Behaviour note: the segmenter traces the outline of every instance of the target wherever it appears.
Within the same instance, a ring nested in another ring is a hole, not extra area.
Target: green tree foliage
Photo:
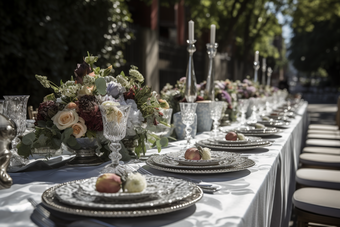
[[[86,55],[87,51],[102,57],[97,66],[104,67],[107,62],[112,63],[113,67],[118,67],[124,64],[122,50],[126,42],[131,39],[131,35],[127,29],[127,23],[132,21],[124,0],[51,0],[47,1],[39,0],[24,1],[20,0],[12,0],[10,1],[0,1],[0,72],[1,76],[0,91],[0,96],[7,94],[30,94],[30,104],[38,105],[46,94],[51,93],[46,89],[42,89],[38,81],[34,78],[34,74],[46,75],[57,84],[61,79],[66,80],[72,75],[77,63],[81,63]]]
[[[307,75],[324,75],[326,71],[333,83],[339,85],[340,83],[340,5],[340,1],[330,0],[314,0],[316,1],[299,0],[292,9],[291,14],[293,18],[292,24],[294,29],[294,36],[291,41],[289,59],[293,60],[293,64],[299,71],[307,73]]]

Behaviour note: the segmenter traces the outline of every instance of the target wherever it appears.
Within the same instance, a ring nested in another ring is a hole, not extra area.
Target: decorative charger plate
[[[96,197],[87,195],[82,192],[82,190],[79,190],[79,182],[73,181],[67,183],[61,186],[55,190],[55,194],[59,201],[65,204],[86,208],[95,209],[135,209],[152,207],[170,204],[170,203],[185,199],[187,197],[191,196],[196,186],[194,183],[189,182],[179,179],[169,177],[153,176],[147,176],[147,183],[157,183],[160,189],[159,192],[152,197],[149,197],[145,199],[121,200],[116,200],[110,203],[106,200]]]
[[[283,131],[275,128],[266,128],[264,129],[258,129],[240,130],[235,130],[238,132],[248,136],[258,136],[262,137],[265,136],[269,136],[277,134],[282,132]],[[229,129],[228,131],[230,131]],[[224,130],[223,132],[225,132]]]
[[[131,208],[133,209],[115,210],[101,210],[90,208],[87,209],[85,208],[75,206],[71,206],[60,202],[55,195],[55,191],[59,188],[71,182],[66,182],[50,188],[45,191],[42,195],[42,201],[45,206],[51,209],[61,212],[69,214],[90,217],[103,217],[108,218],[131,217],[135,217],[148,216],[168,213],[184,209],[193,205],[200,200],[203,196],[203,191],[197,186],[193,188],[191,195],[181,200],[179,200],[170,204],[166,204],[162,206],[145,208],[139,209]],[[77,180],[73,182],[77,184],[81,184],[84,180]]]
[[[174,160],[167,158],[167,156],[165,155],[155,155],[154,157],[153,155],[152,161],[156,164],[160,166],[172,168],[185,169],[217,169],[229,167],[231,166],[240,164],[240,163],[245,161],[245,160],[239,157],[237,157],[234,159],[227,159],[223,161],[220,161],[218,164],[201,166],[191,165],[184,165]]]
[[[249,147],[261,145],[265,145],[269,143],[268,141],[264,140],[250,141],[246,144],[222,144],[209,139],[199,140],[199,145],[204,144],[216,146],[219,146],[228,148],[233,147],[231,148],[238,147]]]
[[[159,188],[158,183],[153,182],[149,180],[148,181],[149,176],[145,176],[147,180],[147,185],[146,189],[141,192],[135,193],[122,192],[122,191],[115,193],[107,193],[97,192],[95,184],[96,186],[97,177],[93,177],[86,180],[84,180],[82,184],[79,184],[79,189],[82,190],[82,194],[86,195],[100,198],[106,200],[104,199],[113,200],[128,200],[146,198],[151,196],[158,192]]]
[[[258,123],[262,124],[266,126],[271,126],[285,128],[289,127],[290,124],[287,122],[276,120],[272,120],[274,121],[259,121]]]
[[[244,170],[255,165],[254,161],[250,159],[242,157],[243,161],[244,162],[239,163],[239,164],[228,167],[215,169],[182,169],[159,166],[153,161],[153,157],[158,157],[156,156],[151,156],[146,162],[146,164],[155,169],[162,170],[162,171],[178,173],[191,174],[212,174],[221,173],[234,172]]]
[[[197,142],[198,145],[207,147],[212,149],[227,150],[248,150],[265,147],[271,145],[271,142],[267,141],[263,141],[263,143],[258,143],[257,145],[245,146],[229,146],[225,144],[221,144],[215,143],[215,144],[211,142],[208,140],[202,140]]]
[[[231,161],[235,159],[235,158],[239,156],[239,154],[227,152],[213,151],[211,151],[211,159],[209,160],[189,160],[184,158],[185,151],[180,151],[178,152],[173,152],[165,154],[169,159],[176,161],[181,164],[185,165],[194,166],[216,165],[221,161],[229,159]]]

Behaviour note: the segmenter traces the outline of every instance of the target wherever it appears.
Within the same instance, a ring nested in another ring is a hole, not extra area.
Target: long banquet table
[[[255,161],[256,165],[243,171],[220,174],[202,175],[184,175],[192,178],[214,183],[222,186],[221,190],[213,194],[205,194],[201,200],[191,207],[171,213],[153,216],[133,218],[100,219],[117,227],[130,227],[179,226],[216,227],[220,226],[241,227],[264,227],[268,226],[275,227],[283,226],[287,227],[290,219],[292,206],[291,198],[295,188],[295,172],[298,166],[298,158],[308,125],[307,103],[304,103],[298,111],[299,115],[291,121],[291,127],[279,134],[265,139],[273,140],[272,146],[248,151],[243,151],[242,155]],[[98,166],[86,167],[76,167],[64,166],[57,169],[38,171],[11,173],[14,183],[11,188],[0,191],[0,226],[23,226],[27,227],[36,225],[29,219],[34,209],[27,200],[30,196],[40,203],[42,193],[49,188],[63,182],[98,176],[100,171],[107,163]],[[178,141],[170,144],[168,148],[163,149],[161,153],[176,151],[183,141]],[[156,175],[174,176],[178,177],[182,175],[163,172],[145,166],[143,167]],[[208,138],[208,132],[197,135],[195,139]],[[147,153],[157,153],[154,149]]]

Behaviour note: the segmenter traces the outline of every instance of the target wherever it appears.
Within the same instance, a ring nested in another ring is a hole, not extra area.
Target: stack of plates
[[[262,147],[270,146],[271,142],[261,139],[263,138],[257,137],[246,137],[245,140],[230,141],[225,139],[224,137],[218,137],[216,138],[206,139],[198,141],[197,144],[201,146],[206,147],[213,149],[232,150],[249,150]]]
[[[253,127],[244,127],[242,128],[237,128],[232,130],[228,129],[225,129],[221,128],[220,130],[225,133],[227,133],[231,131],[235,131],[239,133],[241,133],[247,136],[257,136],[261,137],[274,135],[279,133],[283,131],[276,128],[272,128],[266,127],[261,129],[257,129]]]
[[[116,193],[99,193],[95,188],[97,177],[86,179],[67,182],[51,188],[45,191],[42,196],[43,203],[48,207],[57,211],[70,214],[95,217],[128,217],[147,216],[172,212],[186,208],[192,205],[201,199],[203,195],[202,191],[196,184],[180,179],[170,177],[154,176],[146,175],[147,187],[144,191],[137,193],[120,192]]]
[[[243,170],[252,166],[255,164],[253,160],[239,156],[239,154],[229,152],[217,151],[211,151],[211,160],[186,160],[184,157],[184,150],[179,152],[173,152],[168,154],[156,155],[149,158],[146,162],[152,168],[164,171],[171,172],[179,173],[198,174],[204,174],[221,173],[238,171]]]
[[[269,120],[271,121],[261,120],[263,121],[259,121],[256,123],[262,124],[269,127],[285,128],[289,128],[290,123],[288,122],[283,121],[279,120]],[[249,124],[252,125],[254,124]]]

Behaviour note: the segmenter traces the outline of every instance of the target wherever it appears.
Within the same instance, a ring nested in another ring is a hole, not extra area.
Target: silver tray
[[[79,184],[79,189],[83,191],[81,192],[85,195],[88,195],[94,197],[98,197],[104,200],[106,199],[111,200],[128,200],[146,198],[151,196],[156,193],[158,193],[159,188],[158,183],[153,182],[147,179],[150,177],[145,175],[147,183],[146,189],[141,192],[135,193],[123,192],[121,188],[121,191],[116,193],[106,193],[98,192],[96,189],[96,182],[98,178],[99,177],[93,177],[86,180],[84,180],[82,184]]]
[[[167,158],[167,156],[165,155],[156,155],[152,157],[152,161],[156,164],[160,166],[172,168],[187,169],[208,169],[223,168],[228,167],[239,164],[245,160],[243,159],[242,159],[238,156],[237,156],[233,159],[229,159],[221,161],[219,163],[212,165],[198,166],[194,165],[188,166],[190,165],[184,165],[174,160]]]
[[[241,133],[247,136],[260,136],[258,137],[269,136],[274,135],[282,132],[283,131],[275,128],[267,128],[265,129],[258,129],[240,130],[236,130],[236,131]],[[226,131],[221,131],[224,132]],[[229,129],[228,131],[230,131]]]
[[[218,151],[211,151],[211,159],[209,160],[188,160],[184,158],[185,151],[181,151],[177,152],[173,152],[165,154],[168,158],[177,162],[184,165],[195,166],[199,166],[216,165],[220,163],[221,161],[229,159],[231,161],[235,159],[235,158],[239,156],[239,154],[233,153],[229,153]]]
[[[245,160],[242,163],[228,167],[215,169],[181,169],[166,167],[160,166],[156,164],[153,160],[154,155],[153,157],[152,155],[146,162],[147,165],[155,169],[162,170],[162,171],[178,173],[189,174],[214,174],[219,173],[234,172],[244,170],[255,165],[255,163],[253,160],[246,158],[242,158],[244,157],[240,158]]]
[[[259,121],[258,123],[262,124],[266,126],[276,127],[281,128],[288,128],[290,125],[290,123],[282,121],[276,120],[272,121]]]
[[[198,145],[207,147],[212,149],[227,150],[250,150],[258,148],[266,147],[271,145],[271,142],[267,141],[264,142],[266,143],[256,145],[248,146],[238,146],[240,147],[234,146],[226,146],[222,144],[215,144],[207,143],[203,142],[206,140],[202,140],[197,142]]]
[[[109,203],[107,200],[103,200],[97,197],[90,196],[83,193],[82,194],[82,190],[79,190],[79,182],[73,181],[67,183],[61,186],[55,190],[55,195],[62,203],[70,205],[75,206],[92,209],[108,209],[112,210],[121,209],[132,209],[147,208],[159,206],[168,204],[184,199],[192,194],[193,190],[196,186],[195,184],[184,180],[170,177],[154,176],[148,176],[147,182],[157,183],[160,189],[158,193],[155,193],[153,197],[145,199],[135,200],[137,199],[129,200],[124,200],[119,203],[117,199]]]
[[[173,203],[157,207],[153,207],[141,209],[135,209],[113,210],[85,209],[81,207],[67,205],[62,203],[56,198],[55,194],[55,190],[64,185],[70,182],[66,182],[50,188],[45,191],[42,195],[42,203],[47,207],[56,211],[73,215],[77,215],[89,217],[119,218],[122,217],[134,217],[149,216],[168,213],[184,209],[193,205],[200,200],[203,196],[203,191],[196,185],[192,191],[191,196]],[[85,180],[76,180],[76,183],[80,184]]]

